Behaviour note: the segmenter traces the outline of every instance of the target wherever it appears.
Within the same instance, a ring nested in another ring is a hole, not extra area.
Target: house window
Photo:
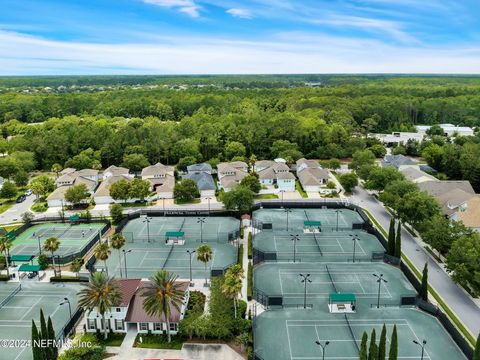
[[[177,329],[177,324],[175,323],[170,323],[170,331],[176,331]]]
[[[148,331],[148,323],[140,323],[140,331]]]
[[[123,321],[120,319],[116,319],[115,322],[115,326],[116,330],[124,330],[124,328]]]
[[[157,331],[162,331],[162,323],[154,323],[154,330]]]
[[[95,319],[88,319],[87,322],[87,326],[89,330],[95,330],[96,328],[96,323]]]
[[[116,310],[116,312],[121,312],[121,308],[119,307],[117,307]]]

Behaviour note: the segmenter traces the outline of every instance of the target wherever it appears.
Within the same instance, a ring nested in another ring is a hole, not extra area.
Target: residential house
[[[328,170],[322,168],[317,161],[313,160],[308,160],[303,158],[296,161],[296,173],[300,183],[302,187],[305,192],[322,192],[322,186],[326,185],[329,181],[330,175]]]
[[[248,166],[245,162],[237,161],[226,163],[221,163],[217,165],[218,183],[218,187],[226,192],[230,191],[232,189],[241,182],[242,179],[248,175]]]
[[[290,171],[290,169],[285,163],[268,160],[262,160],[256,162],[254,166],[254,170],[257,174],[260,182],[263,186],[276,188],[279,191],[295,191],[295,177]]]
[[[199,164],[195,164],[187,166],[187,172],[190,173],[202,172],[208,174],[212,174],[212,167],[210,164],[206,163],[201,163]]]
[[[183,175],[183,179],[190,179],[194,181],[197,185],[200,192],[201,197],[210,197],[215,196],[216,187],[215,182],[211,174],[208,169],[204,167],[205,171],[198,171],[192,170],[197,167],[189,168],[187,174]],[[210,169],[211,172],[211,166]]]
[[[172,199],[175,183],[174,169],[172,166],[168,166],[158,163],[157,164],[149,166],[143,169],[141,173],[141,178],[150,182],[152,187],[152,190],[156,192],[156,197],[160,199]]]
[[[159,317],[148,315],[143,308],[144,292],[144,288],[149,282],[148,280],[134,279],[118,279],[121,297],[121,302],[116,306],[109,309],[105,315],[106,321],[105,327],[115,333],[125,333],[131,330],[142,333],[166,334],[167,324],[165,317]],[[189,298],[189,282],[178,282],[180,291],[184,293],[184,299],[179,312],[173,306],[169,317],[170,327],[170,333],[174,335],[178,332],[179,323],[184,317]],[[86,314],[85,319],[85,331],[88,332],[104,331],[104,325],[101,317],[94,308],[91,312]]]
[[[132,181],[132,177],[127,175],[113,175],[109,176],[102,181],[95,192],[93,196],[95,204],[104,204],[117,203],[124,202],[121,200],[114,200],[110,195],[110,189],[113,184],[121,180],[125,180],[129,182]],[[127,202],[133,202],[140,199],[128,199]]]
[[[413,166],[411,167],[406,167],[399,170],[404,176],[406,179],[418,184],[419,183],[430,181],[439,181],[435,177],[423,171],[419,168]]]
[[[47,198],[47,203],[49,207],[61,207],[68,204],[65,200],[64,196],[67,190],[72,186],[76,186],[83,184],[86,186],[90,194],[93,194],[98,184],[99,179],[98,170],[90,169],[74,170],[76,169],[68,168],[62,171],[60,176],[55,180],[57,187]]]
[[[419,133],[407,132],[393,132],[390,134],[375,134],[374,136],[387,146],[401,145],[405,145],[409,140],[412,140],[420,142],[423,140],[424,134]]]
[[[472,197],[464,204],[462,209],[453,213],[449,218],[455,221],[461,221],[465,226],[478,232],[480,232],[480,196],[477,195]]]
[[[133,175],[129,173],[129,169],[122,167],[118,167],[114,165],[111,165],[111,166],[104,170],[103,174],[102,175],[102,180],[105,180],[110,177],[115,176],[124,176],[133,177]]]
[[[398,170],[400,170],[407,167],[416,166],[417,163],[412,160],[409,158],[401,154],[397,155],[395,155],[387,154],[381,162],[381,166],[383,167],[392,166],[396,168]]]

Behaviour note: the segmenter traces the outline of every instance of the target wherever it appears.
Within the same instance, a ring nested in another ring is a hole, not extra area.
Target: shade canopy
[[[304,226],[321,226],[321,221],[320,221],[306,220],[308,221],[304,221]]]
[[[184,232],[174,232],[168,231],[170,232],[166,232],[165,236],[170,237],[182,237],[184,236]]]
[[[36,265],[22,264],[19,269],[19,271],[26,272],[38,272],[41,270],[40,265]]]
[[[351,293],[331,293],[329,296],[330,302],[335,303],[342,303],[355,302],[356,300],[356,298],[355,294]]]
[[[32,255],[13,255],[10,257],[10,261],[15,262],[23,262],[30,261],[35,257]]]

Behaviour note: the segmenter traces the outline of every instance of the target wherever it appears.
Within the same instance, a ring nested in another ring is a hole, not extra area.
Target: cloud
[[[480,73],[480,48],[468,48],[458,47],[448,48],[397,46],[386,44],[377,40],[366,40],[344,37],[323,35],[316,33],[282,33],[265,40],[250,40],[187,36],[183,37],[175,36],[160,38],[147,43],[135,44],[127,43],[119,44],[54,41],[15,32],[0,31],[0,68],[4,75],[94,74],[214,74],[297,73]]]
[[[186,14],[194,18],[200,17],[199,9],[200,11],[201,7],[191,0],[143,0],[144,3],[166,8],[176,8],[181,12]]]
[[[241,8],[230,8],[232,9],[228,9],[226,12],[235,17],[249,19],[253,18],[252,17],[251,11],[247,9]]]

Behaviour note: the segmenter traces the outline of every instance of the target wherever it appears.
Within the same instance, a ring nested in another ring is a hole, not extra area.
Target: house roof
[[[382,166],[393,166],[397,168],[400,166],[408,165],[412,165],[416,164],[414,161],[407,157],[401,154],[395,155],[389,154],[384,157],[384,158],[381,162]]]
[[[441,194],[437,196],[437,200],[442,208],[442,210],[445,214],[449,216],[456,212],[458,207],[466,202],[470,199],[475,196],[475,195],[458,188],[451,191]]]
[[[215,190],[216,188],[215,183],[212,176],[210,174],[203,172],[192,172],[194,173],[189,173],[184,175],[183,178],[186,179],[190,179],[194,181],[197,185],[200,191],[205,190]]]
[[[275,164],[275,162],[271,160],[258,160],[260,161],[256,161],[254,165],[255,168],[261,168],[273,166],[271,165]]]
[[[123,175],[113,175],[102,181],[94,194],[94,197],[105,196],[110,196],[110,188],[112,184],[121,180],[126,180],[130,182],[132,180],[130,177]]]
[[[63,169],[60,173],[62,175],[63,175],[75,172],[77,170],[74,168],[67,168]]]
[[[115,281],[117,281],[121,295],[122,299],[121,304],[118,305],[120,306],[127,306],[130,304],[131,300],[139,286],[141,282],[141,279],[118,279]]]
[[[437,181],[437,179],[431,175],[415,167],[409,167],[399,170],[405,177],[407,179],[414,182],[433,181]]]
[[[206,163],[198,163],[200,164],[195,164],[187,166],[187,171],[190,172],[203,171],[208,172],[212,172],[212,167],[210,164]]]
[[[153,187],[155,187],[157,193],[166,192],[172,192],[174,189],[175,184],[175,180],[174,176],[168,175],[164,176],[166,177],[160,178],[148,178],[147,180],[151,183]]]
[[[321,179],[329,179],[329,171],[325,169],[317,168],[307,168],[297,174],[302,186],[316,186],[321,185]]]
[[[118,167],[114,165],[112,165],[107,168],[107,169],[104,170],[103,174],[110,173],[113,175],[111,176],[120,175],[125,175],[129,174],[129,169],[128,169],[124,167]]]
[[[94,176],[98,175],[99,171],[94,169],[83,169],[78,171],[77,171],[74,173],[76,177],[81,176]]]
[[[47,198],[47,200],[60,200],[64,199],[65,192],[71,187],[69,186],[59,186],[61,187],[57,187]]]
[[[307,168],[320,168],[320,164],[315,160],[308,160],[304,158],[303,158],[296,160],[297,169],[300,165],[305,164]]]
[[[141,175],[142,177],[147,176],[152,176],[158,174],[169,174],[167,173],[173,174],[174,170],[175,169],[171,166],[164,165],[160,163],[156,163],[158,164],[151,165],[142,169]]]
[[[474,196],[469,199],[467,203],[467,207],[465,211],[460,211],[456,213],[457,219],[463,223],[466,227],[473,228],[480,228],[480,196]]]
[[[126,321],[133,322],[165,322],[165,316],[163,315],[160,317],[150,315],[146,313],[143,307],[144,294],[146,290],[144,287],[150,282],[147,281],[141,281],[138,290],[131,300],[129,308],[126,317]],[[171,309],[171,313],[169,319],[170,323],[179,323],[181,315],[179,311],[172,306]],[[187,282],[176,282],[180,285],[178,289],[184,293],[188,290],[189,283]]]
[[[272,161],[269,166],[257,172],[260,179],[294,179],[295,177],[289,172],[289,168],[286,164],[280,163],[276,163]],[[254,165],[257,167],[262,167],[259,165]]]
[[[473,195],[475,194],[474,190],[469,181],[459,180],[453,180],[443,181],[437,180],[433,181],[423,182],[419,184],[419,188],[424,191],[428,192],[432,196],[437,197],[450,192],[456,189],[460,189],[464,191]]]

